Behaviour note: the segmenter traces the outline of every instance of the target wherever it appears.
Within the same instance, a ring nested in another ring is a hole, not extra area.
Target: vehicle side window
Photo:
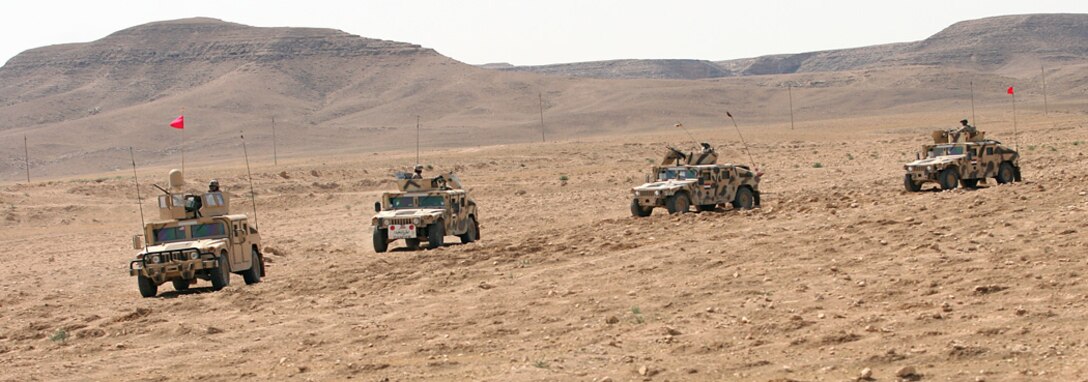
[[[988,147],[987,149],[986,147],[986,155],[993,155],[993,149],[992,147]]]

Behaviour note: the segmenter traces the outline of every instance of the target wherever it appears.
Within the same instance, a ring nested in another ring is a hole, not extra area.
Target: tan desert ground
[[[348,104],[345,109],[302,102],[285,120],[310,118],[305,127],[283,122],[278,164],[273,164],[270,140],[246,134],[268,275],[258,284],[246,286],[236,274],[227,289],[213,293],[208,282],[181,294],[164,285],[157,298],[141,298],[127,267],[141,223],[127,146],[135,145],[145,215],[155,216],[152,183],[163,185],[182,155],[167,124],[184,102],[100,98],[122,109],[76,115],[48,109],[81,98],[67,91],[27,100],[3,83],[4,131],[0,219],[0,381],[62,380],[159,381],[189,380],[778,381],[856,381],[867,368],[874,381],[1079,381],[1088,379],[1088,171],[1088,60],[1049,65],[1050,98],[1044,112],[1041,87],[1019,90],[1015,127],[1005,83],[1038,81],[1038,61],[995,68],[905,67],[678,80],[589,78],[462,67],[449,69],[494,81],[493,85],[473,83],[469,101],[506,99],[516,93],[531,101],[526,110],[496,105],[497,114],[525,122],[499,122],[439,93],[411,102],[451,111],[421,136],[427,173],[457,171],[480,206],[481,241],[431,250],[372,252],[370,218],[381,191],[393,188],[392,175],[416,163],[414,113],[396,105],[400,125],[362,124],[382,113]],[[630,217],[630,187],[640,184],[668,145],[691,146],[691,137],[671,125],[681,121],[697,139],[717,145],[723,162],[750,163],[735,128],[722,114],[733,112],[762,177],[762,209]],[[949,128],[972,113],[965,90],[974,81],[979,129],[1022,152],[1023,182],[968,189],[907,193],[902,184],[903,168],[936,129]],[[246,167],[236,131],[262,125],[257,108],[238,104],[245,112],[212,110],[223,123],[214,133],[193,128],[187,148],[187,178],[194,191],[216,177],[233,197],[233,209],[252,215]],[[539,144],[536,89],[506,89],[521,79],[563,84],[545,115],[552,137]],[[799,90],[801,117],[791,129],[780,88],[794,82],[811,86]],[[33,182],[20,181],[23,135],[53,143],[36,145]],[[225,88],[242,95],[250,90],[231,84],[180,94],[196,104],[230,101],[232,96],[203,98]],[[230,125],[232,114],[251,119]]]

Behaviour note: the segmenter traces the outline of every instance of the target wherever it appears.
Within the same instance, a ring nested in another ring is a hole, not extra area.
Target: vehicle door
[[[994,146],[990,145],[986,145],[984,148],[980,149],[980,154],[982,154],[980,160],[981,165],[984,166],[984,177],[991,177],[996,176],[998,164],[1000,163],[999,156],[994,154]]]
[[[972,179],[981,177],[981,173],[985,166],[982,164],[980,155],[982,151],[979,146],[969,145],[965,147],[965,152],[967,163],[962,175],[961,178]]]
[[[233,270],[237,270],[248,269],[250,261],[250,253],[248,249],[248,233],[249,235],[248,223],[245,219],[231,222],[230,250],[230,259]]]

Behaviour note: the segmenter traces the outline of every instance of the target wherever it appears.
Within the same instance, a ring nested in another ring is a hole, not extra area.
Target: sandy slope
[[[901,165],[928,136],[925,126],[948,125],[948,115],[906,115],[883,118],[834,120],[817,130],[789,130],[787,125],[744,126],[754,154],[765,172],[763,209],[743,213],[731,211],[634,219],[627,212],[628,192],[667,143],[683,143],[685,135],[630,135],[535,145],[513,145],[425,153],[424,160],[442,170],[457,169],[481,205],[483,241],[468,245],[452,244],[438,250],[373,254],[369,242],[370,207],[392,172],[415,161],[409,156],[325,156],[255,166],[260,224],[271,263],[264,283],[246,287],[238,276],[225,291],[165,292],[162,298],[142,299],[126,270],[130,238],[139,222],[127,172],[0,187],[0,241],[7,250],[0,265],[0,380],[513,380],[670,380],[843,381],[870,367],[876,380],[889,382],[900,367],[914,367],[922,380],[1079,380],[1088,378],[1088,336],[1084,331],[1088,302],[1084,253],[1088,253],[1088,129],[1084,115],[1021,116],[1025,183],[977,189],[909,194],[902,191]],[[190,170],[194,183],[217,177],[234,193],[237,210],[250,211],[243,198],[245,169],[237,160],[222,167]],[[707,128],[693,132],[718,144],[726,160],[746,161],[730,130]],[[1011,143],[1007,123],[993,122],[989,134]],[[163,168],[141,170],[144,183],[163,181]]]

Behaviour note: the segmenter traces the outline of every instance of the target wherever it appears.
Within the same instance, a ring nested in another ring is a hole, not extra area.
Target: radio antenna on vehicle
[[[735,119],[729,111],[725,113],[732,122],[745,149],[746,154],[749,158],[750,162],[754,169],[756,166],[756,164],[752,158],[750,151],[743,137]]]
[[[689,137],[693,142],[695,144],[695,148],[698,149],[700,145],[697,139],[695,139],[693,135],[683,126],[683,124],[678,122],[673,126],[682,129]]]
[[[142,199],[138,180],[136,164],[135,163],[133,149],[130,145],[130,157],[131,157],[134,174],[134,181],[136,188],[136,192],[141,220],[141,231],[146,226],[143,209],[142,208]]]
[[[246,164],[249,183],[251,190],[250,194],[251,198],[251,202],[253,211],[253,218],[254,222],[253,226],[255,229],[258,225],[257,212],[255,198],[255,193],[252,178],[252,174],[250,169],[250,165],[248,159],[248,153],[245,142],[244,137],[244,131],[240,131],[240,137],[242,142],[243,148]]]

